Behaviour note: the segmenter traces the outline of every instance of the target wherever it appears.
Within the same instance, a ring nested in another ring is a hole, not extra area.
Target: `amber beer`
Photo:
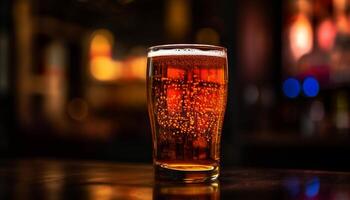
[[[148,102],[148,106],[151,123],[153,139],[153,151],[155,170],[157,179],[168,180],[177,180],[187,182],[200,182],[214,180],[218,177],[219,173],[220,147],[220,137],[226,104],[227,88],[227,67],[226,48],[206,45],[164,45],[150,48],[148,55],[147,84]]]

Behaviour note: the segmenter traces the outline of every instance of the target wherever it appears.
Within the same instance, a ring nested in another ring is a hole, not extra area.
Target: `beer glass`
[[[227,67],[227,58],[226,49],[218,46],[194,44],[176,44],[172,45],[163,45],[151,47],[148,52],[147,73],[147,94],[148,108],[152,131],[153,147],[153,157],[155,173],[155,178],[159,180],[187,182],[204,182],[216,180],[219,175],[220,147],[220,138],[226,104],[228,76]]]

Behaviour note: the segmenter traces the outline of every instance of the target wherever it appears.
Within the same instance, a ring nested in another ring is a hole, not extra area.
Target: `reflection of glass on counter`
[[[220,190],[219,183],[217,182],[212,182],[214,183],[202,184],[193,184],[189,185],[177,184],[170,184],[162,183],[156,184],[156,185],[153,192],[153,199],[156,200],[166,199],[199,200],[216,200],[220,199]]]

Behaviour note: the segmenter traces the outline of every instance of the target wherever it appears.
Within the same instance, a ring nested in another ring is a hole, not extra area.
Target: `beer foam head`
[[[175,47],[170,49],[164,48],[162,49],[160,45],[158,50],[158,48],[151,48],[149,52],[148,53],[148,57],[167,56],[177,56],[177,55],[181,56],[185,55],[194,56],[207,56],[222,57],[226,57],[226,52],[224,48],[220,49],[222,47],[215,47],[215,49],[209,49],[210,45],[206,46],[203,46],[208,48],[203,49],[199,48],[201,47],[200,45],[197,49],[196,46],[192,47],[184,48],[173,46]]]

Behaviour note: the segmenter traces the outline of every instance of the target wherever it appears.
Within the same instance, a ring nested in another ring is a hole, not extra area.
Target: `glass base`
[[[219,166],[201,165],[199,164],[185,163],[169,164],[159,163],[155,163],[155,176],[156,180],[165,181],[171,181],[189,183],[196,183],[211,182],[217,180],[217,179],[219,175]]]

